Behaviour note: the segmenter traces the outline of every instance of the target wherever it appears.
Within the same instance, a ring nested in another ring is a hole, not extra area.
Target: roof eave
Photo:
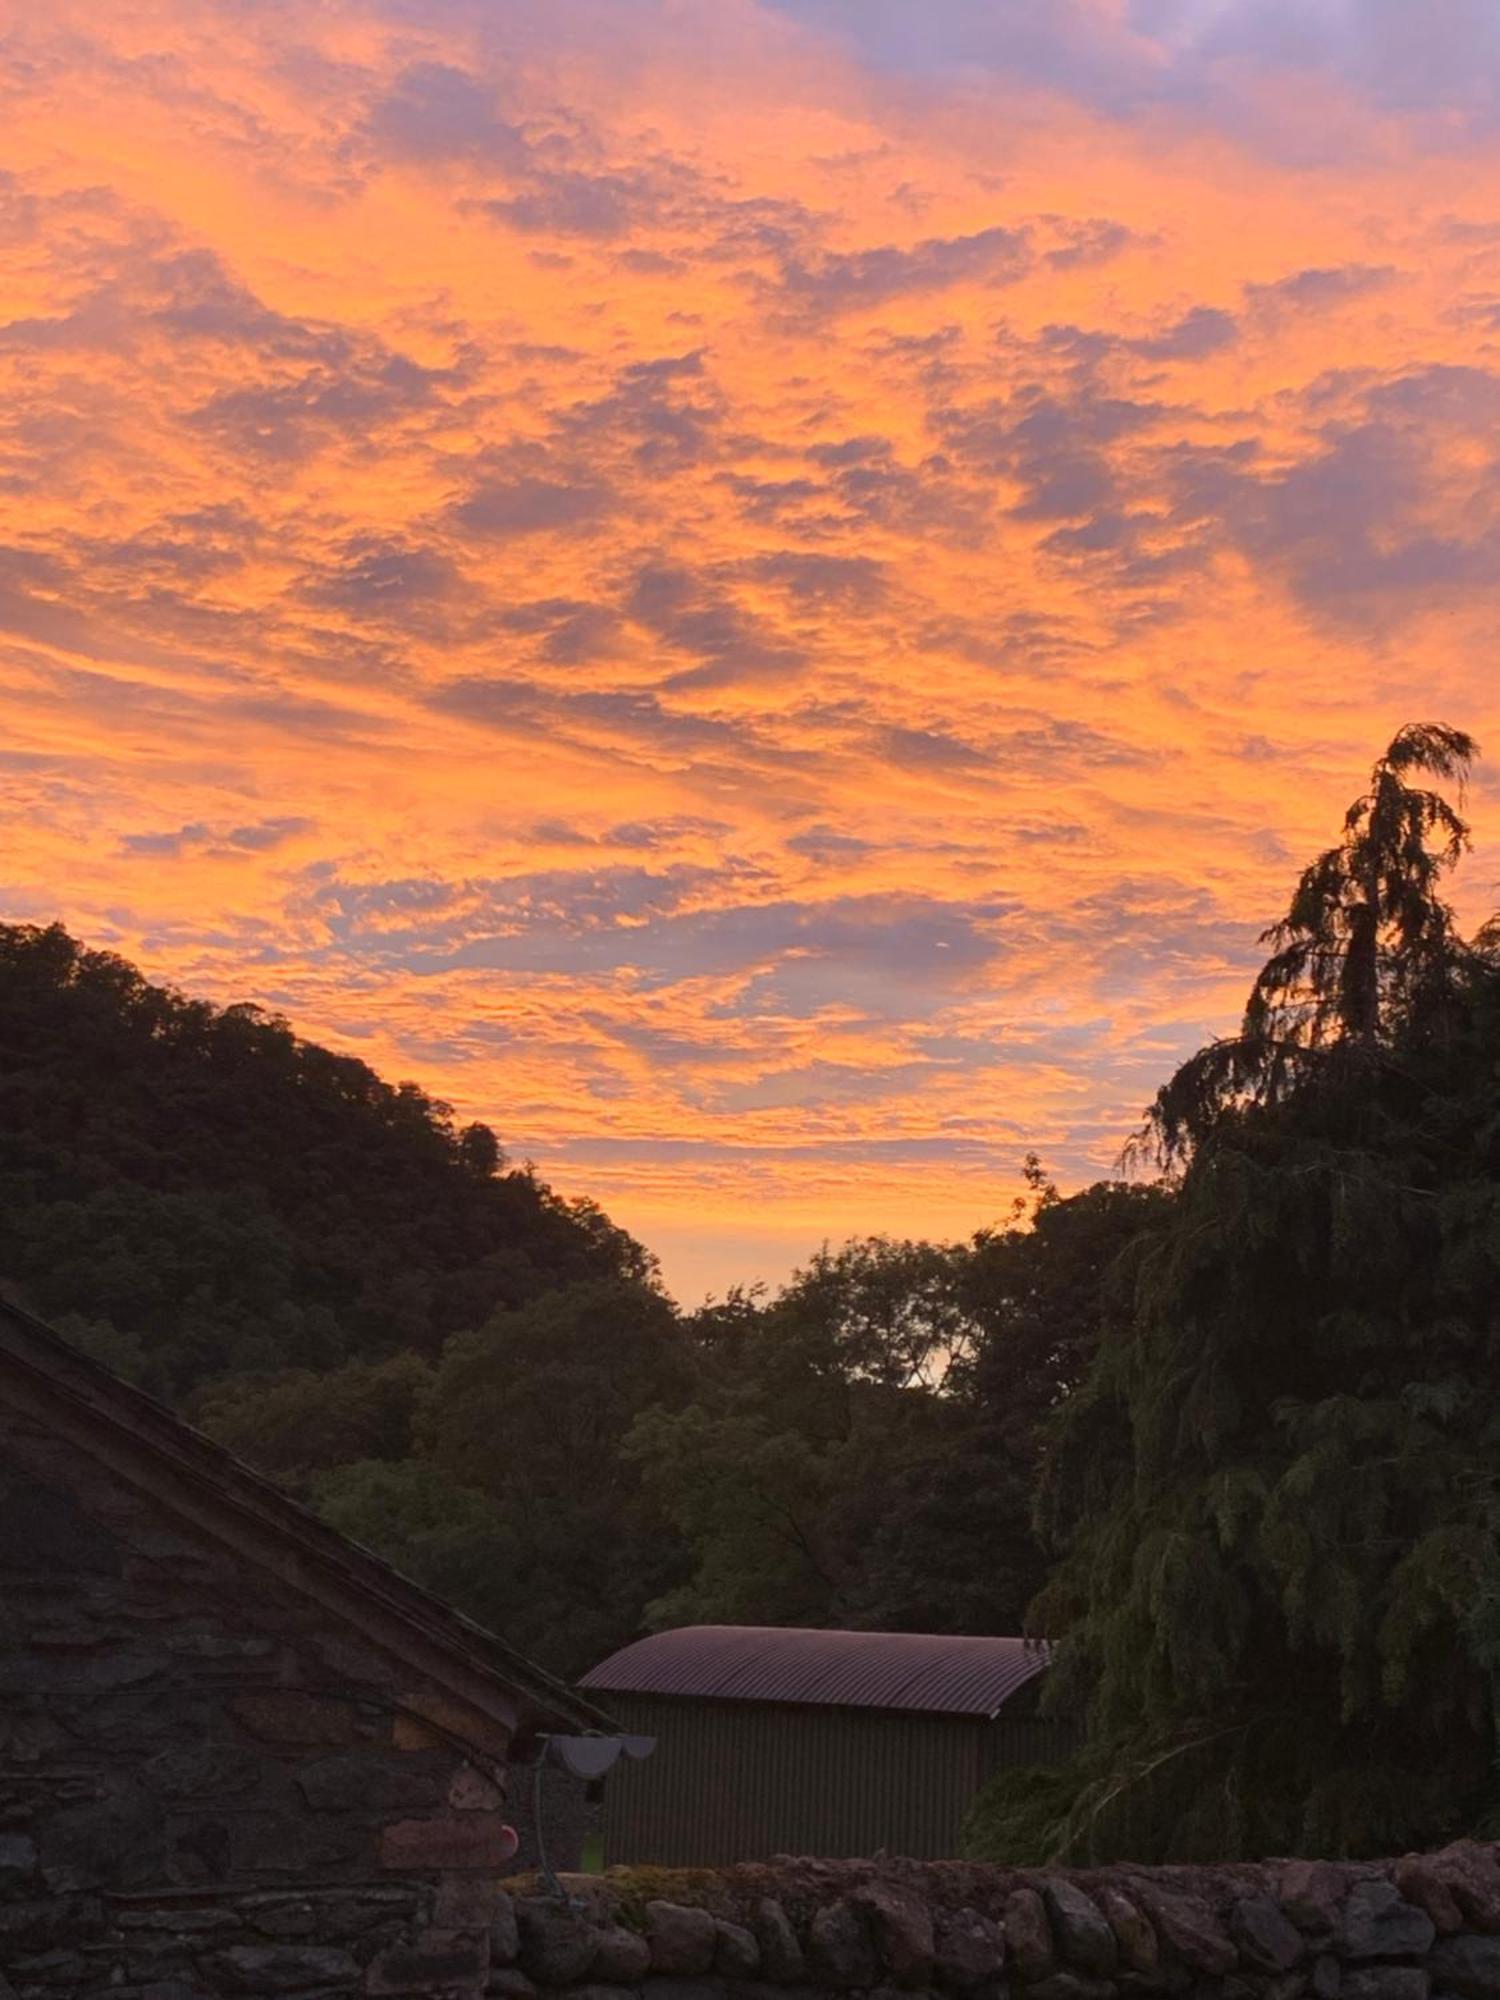
[[[461,1701],[510,1731],[565,1726],[570,1729],[611,1730],[614,1722],[595,1703],[520,1655],[495,1635],[445,1604],[368,1549],[335,1531],[296,1501],[160,1403],[66,1342],[36,1317],[7,1302],[0,1306],[0,1353],[27,1376],[41,1399],[69,1410],[126,1478],[190,1513],[212,1534],[215,1517],[239,1530],[220,1539],[260,1544],[264,1566],[301,1593],[327,1603],[332,1614],[441,1685],[446,1682]]]

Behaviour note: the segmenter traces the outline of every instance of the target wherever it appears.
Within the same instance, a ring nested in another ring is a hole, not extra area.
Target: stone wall
[[[125,1477],[66,1445],[54,1431],[0,1403],[0,2000],[62,2000],[105,1992],[114,2000],[217,2000],[220,1995],[482,1994],[490,1965],[487,1889],[510,1852],[504,1802],[508,1731],[477,1732],[443,1689],[333,1623],[295,1582],[252,1567]]]
[[[335,1619],[309,1590],[296,1547],[271,1547],[253,1561],[193,1513],[195,1487],[180,1484],[169,1507],[136,1458],[94,1456],[14,1400],[0,1403],[0,2000],[347,2000],[404,1995],[429,2000],[757,2000],[1107,2000],[1153,1994],[1211,2000],[1500,2000],[1500,1849],[1472,1844],[1389,1863],[1033,1873],[959,1863],[786,1861],[714,1871],[627,1871],[568,1879],[568,1904],[500,1880],[509,1848],[505,1797],[510,1731],[410,1665],[430,1652],[383,1650],[353,1613]]]
[[[966,1863],[785,1861],[718,1871],[619,1871],[567,1880],[572,1908],[540,1895],[505,1897],[491,1925],[489,1993],[507,2000],[815,2000],[828,1996],[951,1996],[953,2000],[1110,2000],[1133,1994],[1235,2000],[1500,2000],[1500,1847],[1466,1843],[1430,1855],[1354,1865],[1301,1861],[1200,1869],[1115,1867],[1097,1871],[1021,1871]]]

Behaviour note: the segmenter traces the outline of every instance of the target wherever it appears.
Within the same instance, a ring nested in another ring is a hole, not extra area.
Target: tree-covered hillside
[[[157,1391],[180,1398],[215,1376],[296,1367],[318,1369],[405,1352],[435,1356],[448,1336],[567,1283],[648,1275],[647,1254],[590,1204],[563,1201],[528,1173],[505,1170],[494,1135],[478,1124],[458,1132],[444,1109],[411,1084],[387,1085],[365,1064],[297,1038],[285,1022],[246,1005],[219,1009],[148,983],[120,957],[84,948],[58,927],[0,926],[0,1281],[113,1365]]]
[[[245,1008],[218,1011],[161,991],[56,929],[0,931],[0,1276],[85,1343],[176,1398],[204,1427],[355,1535],[565,1675],[652,1627],[702,1621],[974,1632],[1032,1631],[1058,1644],[1046,1699],[1084,1722],[1084,1745],[1067,1769],[1003,1774],[970,1816],[972,1849],[1001,1860],[1202,1859],[1271,1853],[1374,1853],[1500,1827],[1500,929],[1463,937],[1443,891],[1468,837],[1456,802],[1476,746],[1434,724],[1400,731],[1274,927],[1239,1030],[1194,1055],[1160,1090],[1143,1137],[1156,1177],[1060,1194],[1033,1158],[1027,1195],[1004,1222],[956,1245],[866,1238],[821,1250],[774,1295],[739,1292],[684,1315],[655,1283],[647,1256],[599,1215],[501,1167],[494,1138]]]
[[[527,1173],[507,1171],[487,1129],[455,1131],[444,1108],[246,1006],[218,1009],[151,985],[118,957],[85,949],[60,928],[0,927],[0,1283],[92,1352],[154,1390],[328,1517],[559,1671],[573,1674],[654,1624],[707,1619],[1013,1632],[1046,1572],[1029,1516],[1049,1415],[1089,1363],[1111,1265],[1166,1198],[1158,1189],[1104,1185],[1063,1200],[1033,1163],[1030,1196],[1005,1223],[956,1246],[870,1238],[820,1252],[774,1296],[740,1293],[685,1315],[660,1291],[648,1255],[586,1202],[564,1203]]]

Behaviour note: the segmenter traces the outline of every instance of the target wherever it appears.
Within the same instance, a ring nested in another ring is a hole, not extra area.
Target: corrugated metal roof
[[[1007,1698],[1048,1664],[1046,1647],[1015,1637],[964,1636],[727,1626],[693,1626],[652,1635],[620,1650],[581,1677],[584,1688],[705,1698],[859,1707],[993,1718]]]

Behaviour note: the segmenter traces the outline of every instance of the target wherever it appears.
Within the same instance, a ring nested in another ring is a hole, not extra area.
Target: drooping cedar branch
[[[1304,870],[1285,916],[1261,935],[1274,949],[1254,981],[1238,1035],[1213,1042],[1188,1061],[1159,1092],[1137,1143],[1167,1160],[1187,1158],[1225,1113],[1238,1105],[1278,1103],[1336,1049],[1369,1059],[1397,1036],[1436,1018],[1466,953],[1439,885],[1469,844],[1468,826],[1441,792],[1408,782],[1417,773],[1462,788],[1479,747],[1464,731],[1436,723],[1406,725],[1375,764],[1368,789],[1347,809],[1341,839]]]

